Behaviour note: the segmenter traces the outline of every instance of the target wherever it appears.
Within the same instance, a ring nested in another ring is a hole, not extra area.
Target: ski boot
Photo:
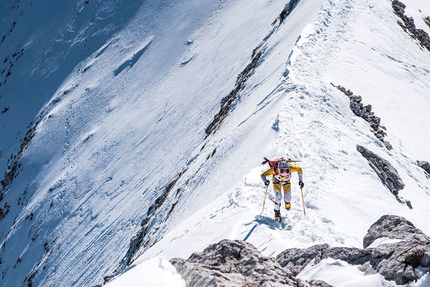
[[[289,202],[285,202],[285,206],[286,210],[290,210],[291,206],[291,203]]]
[[[281,217],[280,210],[274,210],[275,214],[275,219],[276,221],[281,222]]]

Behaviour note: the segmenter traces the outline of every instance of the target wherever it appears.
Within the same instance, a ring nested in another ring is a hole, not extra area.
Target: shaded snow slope
[[[29,5],[28,10],[11,15],[9,21],[16,21],[17,25],[2,44],[2,55],[12,53],[12,43],[19,43],[28,50],[19,60],[22,66],[14,65],[14,70],[2,87],[2,104],[10,109],[2,115],[2,129],[9,137],[2,137],[2,174],[6,172],[3,190],[1,230],[2,283],[14,285],[55,286],[60,280],[64,285],[89,286],[103,282],[103,276],[113,274],[122,262],[133,259],[133,251],[126,257],[130,239],[141,231],[141,226],[146,222],[142,251],[157,241],[167,226],[164,222],[183,193],[169,194],[179,175],[189,168],[186,179],[194,189],[204,183],[207,173],[193,175],[214,151],[216,141],[204,148],[205,129],[214,116],[221,100],[235,85],[236,76],[247,66],[253,51],[272,28],[271,24],[286,4],[280,1],[260,1],[250,5],[245,1],[230,3],[206,1],[195,1],[191,4],[152,1],[123,6],[118,2],[104,3],[93,1],[86,4],[81,1],[78,7],[50,6],[54,15],[62,20],[42,18],[44,3]],[[208,193],[209,197],[201,200],[201,205],[209,201],[240,177],[242,170],[236,170],[218,189]],[[40,91],[41,95],[35,103],[22,104],[30,99],[26,89]],[[36,27],[24,35],[17,27]],[[19,146],[27,131],[25,126],[30,124],[27,139]],[[199,207],[198,203],[188,208],[189,214]],[[55,12],[64,8],[64,18]],[[47,21],[54,30],[46,31]],[[96,35],[102,35],[100,42],[95,40]],[[24,109],[32,108],[21,118]],[[31,73],[26,65],[34,65]],[[33,24],[35,18],[42,20]],[[22,97],[13,97],[22,92]]]
[[[288,247],[307,247],[316,243],[361,247],[361,240],[369,225],[385,214],[397,214],[411,221],[426,234],[430,234],[426,216],[430,199],[429,180],[415,160],[430,160],[427,129],[430,123],[428,107],[430,52],[424,49],[399,26],[390,1],[301,0],[282,23],[279,17],[286,1],[200,1],[188,3],[177,1],[134,1],[131,6],[123,6],[118,2],[79,1],[73,4],[52,6],[54,18],[41,18],[46,3],[22,4],[2,20],[2,35],[8,35],[0,45],[1,58],[9,56],[24,47],[24,52],[14,64],[10,76],[2,75],[0,109],[10,108],[1,114],[0,176],[15,166],[13,182],[3,187],[0,207],[5,215],[0,221],[2,284],[44,286],[92,286],[103,283],[103,276],[116,276],[132,262],[137,264],[152,258],[145,266],[131,266],[144,270],[158,263],[179,287],[182,283],[163,258],[186,257],[223,238],[242,239],[253,244],[265,255],[275,255]],[[285,225],[280,227],[272,221],[273,206],[268,198],[261,216],[264,191],[259,175],[266,167],[260,166],[263,156],[278,157],[282,155],[298,159],[304,170],[305,217],[295,174],[292,179],[293,193],[292,209],[288,213],[282,208]],[[392,163],[407,186],[398,194],[412,202],[413,210],[399,203],[382,184],[367,162],[355,149],[359,143]],[[349,108],[349,99],[332,85],[342,85],[364,100],[381,120],[393,149],[387,150],[364,120],[355,116]],[[228,115],[212,133],[206,133],[215,115],[223,115],[221,106],[226,100],[231,99]],[[410,15],[430,15],[430,7],[426,1],[420,0],[411,5]],[[29,129],[31,141],[20,143]],[[14,56],[3,63],[5,74]],[[35,90],[39,96],[28,98]]]

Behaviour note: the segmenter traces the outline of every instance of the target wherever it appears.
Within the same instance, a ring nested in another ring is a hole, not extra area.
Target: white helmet
[[[285,176],[289,174],[290,172],[290,167],[289,163],[288,163],[285,161],[281,161],[280,163],[279,161],[277,168],[278,166],[278,172],[281,176]]]

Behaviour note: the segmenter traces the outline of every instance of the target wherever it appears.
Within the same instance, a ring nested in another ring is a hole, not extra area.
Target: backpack
[[[285,159],[282,157],[275,160],[270,160],[266,157],[264,157],[264,161],[261,163],[264,164],[268,163],[270,167],[274,167],[276,174],[278,173],[278,164],[283,161],[287,162],[288,163],[295,162],[299,162],[299,160]]]

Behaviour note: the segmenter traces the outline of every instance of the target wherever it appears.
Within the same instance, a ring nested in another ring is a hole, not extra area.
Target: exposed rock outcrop
[[[420,230],[415,227],[411,222],[406,220],[405,218],[391,215],[384,215],[376,222],[370,227],[367,233],[363,239],[363,247],[366,248],[370,246],[374,241],[380,238],[385,238],[398,239],[411,242],[416,242],[425,243],[430,241],[430,238],[426,235]]]
[[[40,121],[41,121],[44,114],[43,110],[38,116],[37,121],[33,124],[29,125],[27,132],[25,136],[21,141],[20,149],[17,154],[11,156],[8,162],[8,168],[4,175],[4,178],[0,182],[1,186],[0,195],[0,201],[2,201],[4,196],[7,191],[7,187],[12,184],[14,179],[18,176],[21,165],[20,161],[25,151],[31,142],[36,133],[36,128]]]
[[[291,270],[294,276],[297,276],[309,263],[318,264],[322,260],[328,258],[343,260],[351,264],[360,265],[369,260],[371,251],[364,250],[356,248],[349,248],[331,247],[327,244],[319,244],[306,249],[300,249],[294,248],[285,250],[276,257],[276,261],[283,267]]]
[[[358,265],[359,269],[367,275],[379,273],[387,280],[394,281],[400,285],[419,279],[414,269],[420,266],[425,267],[429,267],[430,255],[430,239],[410,222],[401,217],[390,215],[385,215],[371,226],[363,240],[363,247],[366,249],[351,248],[331,247],[327,244],[317,245],[307,249],[289,249],[279,254],[276,259],[282,266],[292,270],[294,276],[298,275],[309,263],[318,264],[322,259],[331,258],[345,261],[353,265]],[[368,248],[375,240],[384,238],[399,239],[399,241],[379,245],[373,248]]]
[[[0,208],[0,220],[4,218],[5,218],[9,211],[10,207],[6,202],[3,207],[4,208]]]
[[[386,244],[382,244],[374,248],[366,248],[371,251],[371,260],[362,266],[361,270],[368,274],[376,272],[382,275],[386,280],[395,281],[399,286],[418,279],[418,274],[415,273],[415,268],[421,266],[426,268],[430,266],[430,238],[404,218],[392,215],[385,215],[371,226],[363,240],[363,247],[368,247],[377,239],[385,238],[398,239],[402,241]]]
[[[294,277],[288,268],[282,268],[273,258],[262,256],[258,250],[252,245],[246,242],[235,240],[223,240],[218,243],[211,245],[202,252],[195,253],[187,260],[175,258],[170,261],[182,276],[186,282],[186,286],[221,286],[225,287],[230,286],[244,286],[248,287],[255,286],[277,286],[326,287],[331,287],[327,283],[320,281],[315,281],[305,282]]]
[[[205,138],[213,134],[218,130],[222,123],[228,115],[235,107],[239,98],[239,94],[244,88],[247,81],[254,73],[255,69],[258,65],[263,54],[261,51],[255,52],[258,50],[258,46],[254,51],[251,61],[245,68],[238,76],[236,82],[235,88],[226,96],[222,98],[221,102],[221,106],[219,111],[214,117],[213,121],[206,127],[205,131],[206,135]]]
[[[404,184],[397,171],[391,164],[390,162],[386,160],[362,146],[357,145],[357,150],[368,160],[369,164],[372,168],[377,174],[384,184],[394,195],[398,195],[398,192],[404,188]]]
[[[427,25],[427,27],[428,25],[430,29],[430,16],[426,16],[428,17],[425,17],[424,21]]]
[[[284,8],[279,17],[279,20],[282,25],[283,22],[291,13],[300,1],[301,0],[291,0],[290,2],[286,4]]]
[[[419,41],[420,45],[430,51],[430,37],[427,32],[421,29],[417,29],[414,22],[414,19],[405,15],[405,11],[406,5],[401,2],[397,0],[393,0],[392,5],[394,12],[403,22],[398,21],[398,24],[402,27],[404,31],[409,33],[413,38]],[[427,24],[428,16],[425,21]]]
[[[303,281],[295,277],[309,264],[317,265],[321,260],[328,258],[344,261],[356,266],[367,275],[379,273],[386,279],[400,285],[419,279],[419,274],[414,270],[420,266],[428,269],[430,265],[430,238],[404,218],[392,215],[385,215],[372,225],[363,239],[363,249],[342,247],[331,247],[327,244],[316,245],[306,249],[287,249],[274,258],[262,256],[256,248],[250,244],[242,241],[223,240],[216,244],[211,245],[202,252],[195,253],[187,260],[175,258],[170,261],[186,281],[186,286],[244,286],[248,287],[265,286],[310,286],[329,287],[330,285],[322,281]],[[388,239],[392,240],[374,247],[369,247],[378,239]]]
[[[369,104],[365,106],[362,102],[362,97],[358,95],[354,95],[349,89],[347,89],[340,85],[336,86],[332,84],[336,88],[350,98],[350,108],[355,115],[362,118],[367,122],[368,122],[374,135],[383,143],[388,150],[392,150],[392,145],[384,138],[386,135],[385,128],[381,124],[381,118],[377,117],[372,110],[372,106]]]
[[[430,166],[429,162],[425,161],[417,161],[417,165],[425,170],[428,175],[430,175]]]
[[[254,50],[253,50],[250,63],[245,68],[237,77],[235,86],[228,95],[222,98],[220,109],[216,115],[214,115],[213,119],[208,125],[205,130],[205,139],[216,132],[220,127],[223,122],[236,107],[241,99],[240,93],[243,91],[249,78],[254,74],[257,67],[263,60],[266,48],[265,46],[266,42],[277,29],[278,25],[272,29],[272,30]],[[272,24],[273,25],[277,24],[281,25],[284,21],[292,12],[300,1],[301,0],[290,0],[285,6],[277,18]]]

